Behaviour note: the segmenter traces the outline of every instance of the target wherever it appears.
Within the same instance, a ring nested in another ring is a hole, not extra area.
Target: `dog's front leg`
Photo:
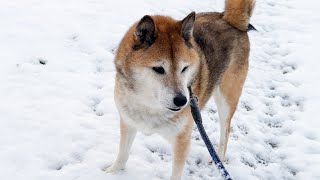
[[[191,136],[193,124],[192,120],[191,123],[189,120],[189,122],[183,130],[176,136],[175,140],[172,145],[173,149],[173,163],[171,180],[180,180],[182,176],[182,174],[185,164],[189,151],[190,144],[191,138]]]
[[[124,169],[129,156],[129,152],[137,132],[135,128],[131,127],[128,125],[122,120],[120,122],[120,142],[118,155],[116,161],[113,163],[114,164],[105,170],[107,172],[113,173],[118,171]]]

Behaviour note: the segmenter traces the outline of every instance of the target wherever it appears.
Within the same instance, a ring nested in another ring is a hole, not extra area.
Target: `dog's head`
[[[118,77],[126,80],[127,87],[131,89],[140,99],[156,108],[161,108],[170,111],[178,111],[184,108],[189,100],[189,96],[188,87],[192,82],[199,68],[199,56],[194,46],[192,34],[195,17],[194,11],[181,21],[175,20],[169,17],[161,16],[145,16],[138,22],[131,27],[124,37],[117,51],[115,62]]]

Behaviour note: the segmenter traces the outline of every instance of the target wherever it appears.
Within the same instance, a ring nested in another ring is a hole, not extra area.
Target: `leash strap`
[[[232,180],[231,176],[229,174],[222,163],[216,152],[213,147],[213,146],[206,133],[202,124],[202,119],[199,107],[198,106],[198,101],[197,97],[193,94],[191,87],[188,87],[190,94],[190,102],[191,112],[194,120],[196,124],[202,138],[213,160],[222,176],[223,176],[225,180]]]

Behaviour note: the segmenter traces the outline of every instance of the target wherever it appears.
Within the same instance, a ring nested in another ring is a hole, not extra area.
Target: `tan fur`
[[[237,65],[236,62],[232,62],[224,74],[221,81],[221,86],[222,93],[226,96],[228,104],[230,105],[231,109],[236,109],[238,101],[242,91],[243,85],[245,81],[248,69],[248,57],[244,57],[242,66]]]
[[[189,113],[188,118],[188,122],[184,129],[179,134],[174,141],[173,150],[173,165],[172,174],[176,174],[178,176],[176,177],[170,177],[173,179],[179,179],[180,176],[181,178],[181,174],[183,171],[184,166],[189,152],[190,146],[191,136],[194,122],[193,124],[193,120],[192,117]],[[175,172],[179,172],[178,174]]]
[[[255,0],[226,0],[225,5],[225,10],[224,14],[223,19],[228,22],[232,25],[240,30],[245,31],[246,31],[248,26],[251,15],[254,8],[255,2]]]
[[[237,54],[240,56],[242,55],[243,61],[241,66],[237,65],[237,62],[232,62],[228,68],[225,72],[222,78],[220,86],[222,93],[226,98],[230,109],[229,114],[226,121],[226,133],[224,136],[226,137],[225,146],[228,142],[229,136],[231,128],[231,121],[234,114],[236,110],[238,103],[243,87],[247,74],[248,68],[248,57],[244,56],[243,55],[244,54]],[[224,159],[227,148],[224,148],[224,150],[222,153],[221,158]]]

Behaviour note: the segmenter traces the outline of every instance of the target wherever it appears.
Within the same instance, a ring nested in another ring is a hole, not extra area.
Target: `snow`
[[[139,133],[134,143],[129,161],[125,170],[115,175],[105,173],[101,169],[110,165],[116,157],[119,138],[119,118],[113,100],[113,89],[115,72],[113,62],[114,52],[120,39],[131,24],[146,14],[156,14],[169,15],[180,20],[190,12],[221,11],[224,4],[223,0],[155,1],[140,0],[130,1],[121,0],[115,1],[92,0],[66,1],[31,0],[25,1],[12,0],[2,2],[0,8],[0,40],[1,58],[0,75],[0,170],[0,179],[16,180],[25,179],[35,180],[72,179],[82,180],[129,179],[170,179],[172,153],[168,143],[157,135],[147,136]],[[249,32],[251,43],[250,69],[241,100],[232,123],[232,131],[227,152],[227,160],[225,164],[231,175],[236,179],[320,179],[320,143],[319,122],[317,112],[320,105],[320,75],[317,65],[320,65],[318,49],[320,21],[319,3],[315,1],[283,0],[258,1],[251,22],[259,32]],[[196,129],[193,131],[191,151],[184,171],[184,179],[221,179],[214,165],[208,165],[209,155]],[[214,145],[217,146],[219,137],[219,118],[212,100],[203,112],[204,125]]]

